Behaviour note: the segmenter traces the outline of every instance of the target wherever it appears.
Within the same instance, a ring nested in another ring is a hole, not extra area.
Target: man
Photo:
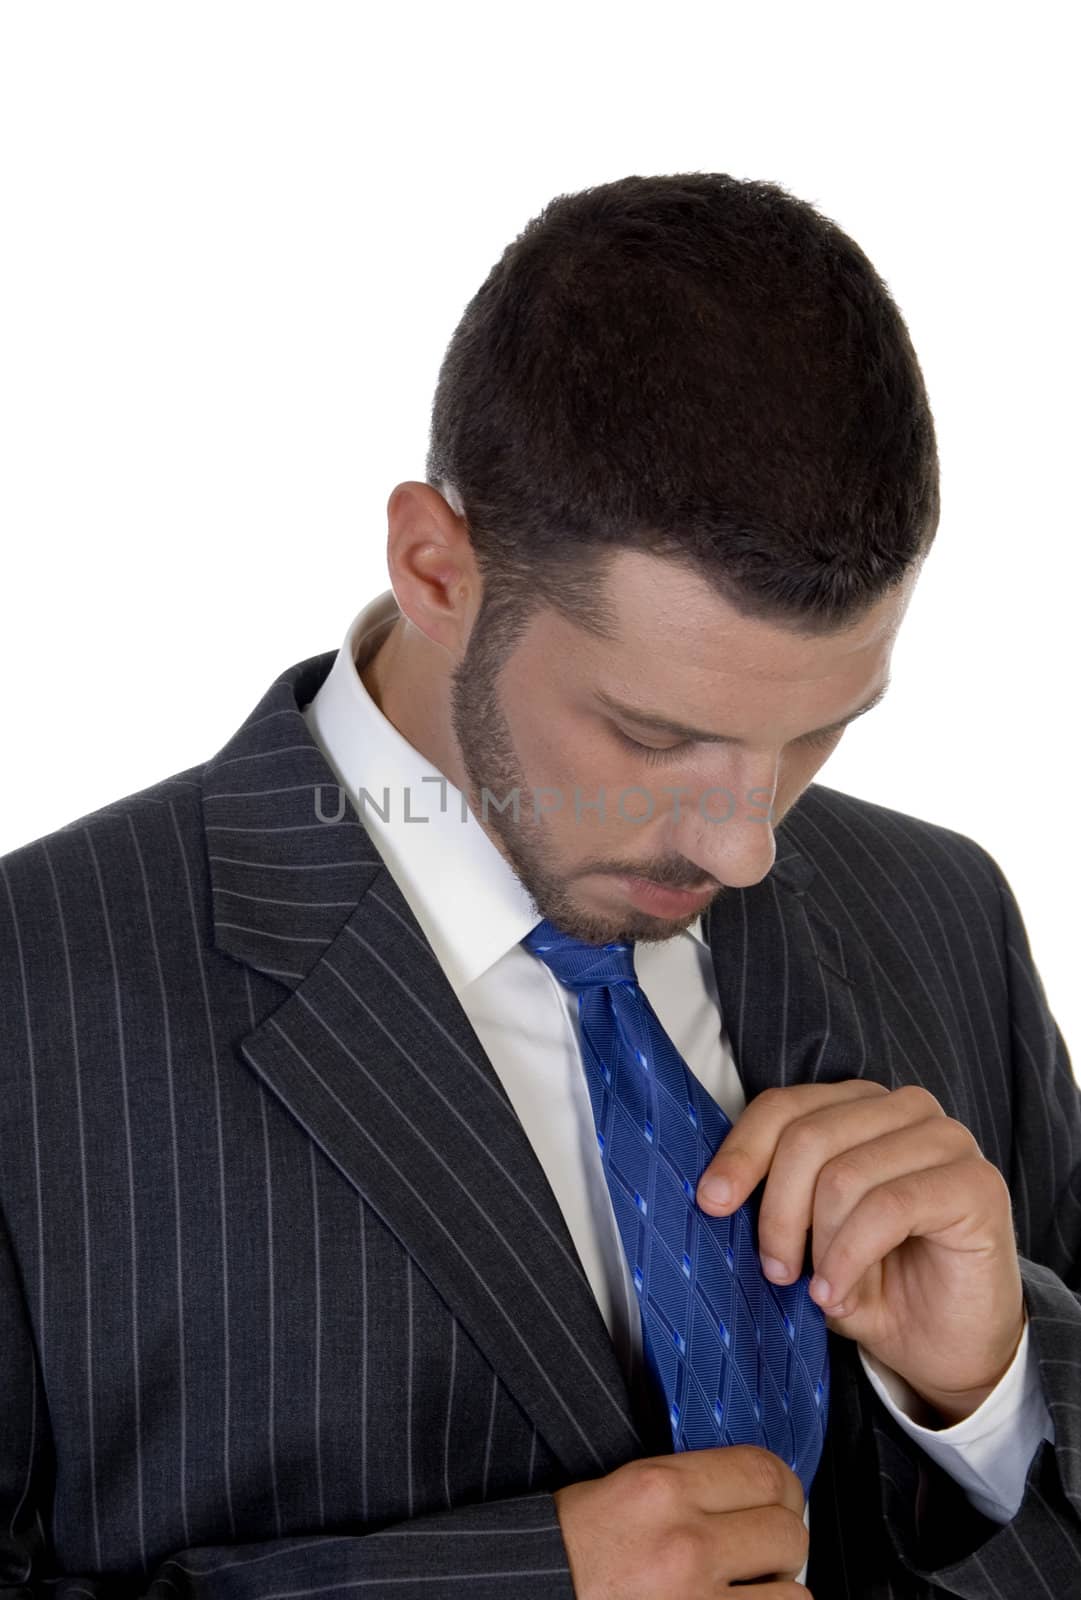
[[[696,174],[628,179],[554,200],[506,251],[466,310],[439,373],[426,480],[397,485],[389,502],[389,590],[361,608],[340,648],[288,667],[214,757],[5,856],[0,1119],[0,1572],[18,1594],[321,1594],[695,1597],[729,1592],[827,1597],[1066,1594],[1081,1578],[1081,1100],[1009,887],[989,853],[963,835],[812,782],[845,726],[882,698],[893,643],[938,524],[935,437],[920,371],[896,307],[860,250],[827,219],[773,185]],[[687,1324],[678,1326],[683,1280],[662,1228],[683,1229]]]

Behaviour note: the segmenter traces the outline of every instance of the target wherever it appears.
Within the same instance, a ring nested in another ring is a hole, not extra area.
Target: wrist
[[[914,1391],[931,1411],[932,1417],[924,1425],[937,1430],[947,1428],[967,1419],[980,1407],[1000,1384],[1015,1361],[1027,1324],[1027,1310],[1023,1310],[1020,1328],[1008,1358],[993,1378],[981,1384],[965,1390],[938,1390],[923,1388],[907,1380]]]
[[[942,1430],[967,1419],[981,1406],[997,1385],[996,1383],[968,1391],[942,1396],[920,1390],[915,1390],[928,1409],[928,1414],[922,1425],[935,1430]]]

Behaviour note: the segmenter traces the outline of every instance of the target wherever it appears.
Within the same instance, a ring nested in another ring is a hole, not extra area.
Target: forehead
[[[911,595],[915,572],[899,587],[867,608],[858,620],[825,634],[801,634],[783,625],[743,616],[698,574],[681,563],[636,551],[621,551],[611,560],[604,592],[615,623],[614,638],[606,641],[572,628],[582,655],[596,670],[650,677],[703,673],[712,679],[736,675],[767,683],[830,677],[852,664],[882,659],[889,651]]]

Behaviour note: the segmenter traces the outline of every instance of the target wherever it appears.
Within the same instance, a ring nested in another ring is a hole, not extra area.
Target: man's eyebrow
[[[731,736],[694,728],[666,717],[662,714],[625,704],[602,689],[595,689],[594,694],[596,699],[608,709],[643,726],[691,741],[745,745],[748,741]],[[842,719],[800,735],[796,741],[813,739],[846,726],[878,705],[886,694],[892,680],[888,677],[869,700]]]

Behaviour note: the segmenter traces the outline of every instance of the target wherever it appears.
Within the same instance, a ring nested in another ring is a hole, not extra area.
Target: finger
[[[771,1504],[783,1504],[802,1518],[806,1502],[801,1480],[782,1458],[772,1451],[757,1445],[727,1445],[684,1451],[665,1457],[646,1458],[650,1467],[661,1466],[679,1475],[681,1498],[696,1505],[703,1513],[748,1509]]]
[[[864,1196],[874,1188],[911,1172],[922,1171],[981,1154],[971,1130],[953,1119],[942,1116],[911,1123],[843,1151],[823,1164],[814,1187],[811,1239],[813,1271],[818,1272],[838,1231]]]
[[[956,1230],[965,1248],[976,1250],[993,1241],[996,1206],[1001,1204],[1001,1190],[1010,1195],[998,1170],[984,1158],[968,1158],[894,1178],[872,1189],[858,1202],[836,1234],[820,1263],[809,1288],[813,1298],[833,1316],[843,1316],[850,1294],[864,1274],[910,1236],[927,1236]]]
[[[771,1579],[782,1574],[798,1574],[806,1560],[808,1549],[808,1534],[802,1517],[784,1506],[773,1505],[744,1510],[715,1513],[710,1516],[710,1533],[714,1543],[712,1549],[727,1581]]]
[[[746,1108],[733,1125],[699,1180],[697,1195],[699,1206],[713,1214],[721,1214],[740,1205],[768,1172],[778,1138],[789,1122],[823,1106],[836,1105],[855,1099],[886,1096],[891,1092],[883,1085],[869,1079],[852,1079],[832,1084],[803,1084],[763,1090]],[[713,1199],[706,1191],[708,1185],[722,1179],[730,1189],[726,1198]]]
[[[802,1272],[807,1232],[812,1226],[817,1182],[825,1162],[888,1131],[914,1126],[933,1117],[946,1122],[943,1109],[928,1091],[910,1084],[879,1097],[824,1107],[790,1123],[779,1135],[758,1215],[758,1239],[764,1274],[775,1282],[790,1282]],[[926,1164],[915,1158],[909,1168]]]

